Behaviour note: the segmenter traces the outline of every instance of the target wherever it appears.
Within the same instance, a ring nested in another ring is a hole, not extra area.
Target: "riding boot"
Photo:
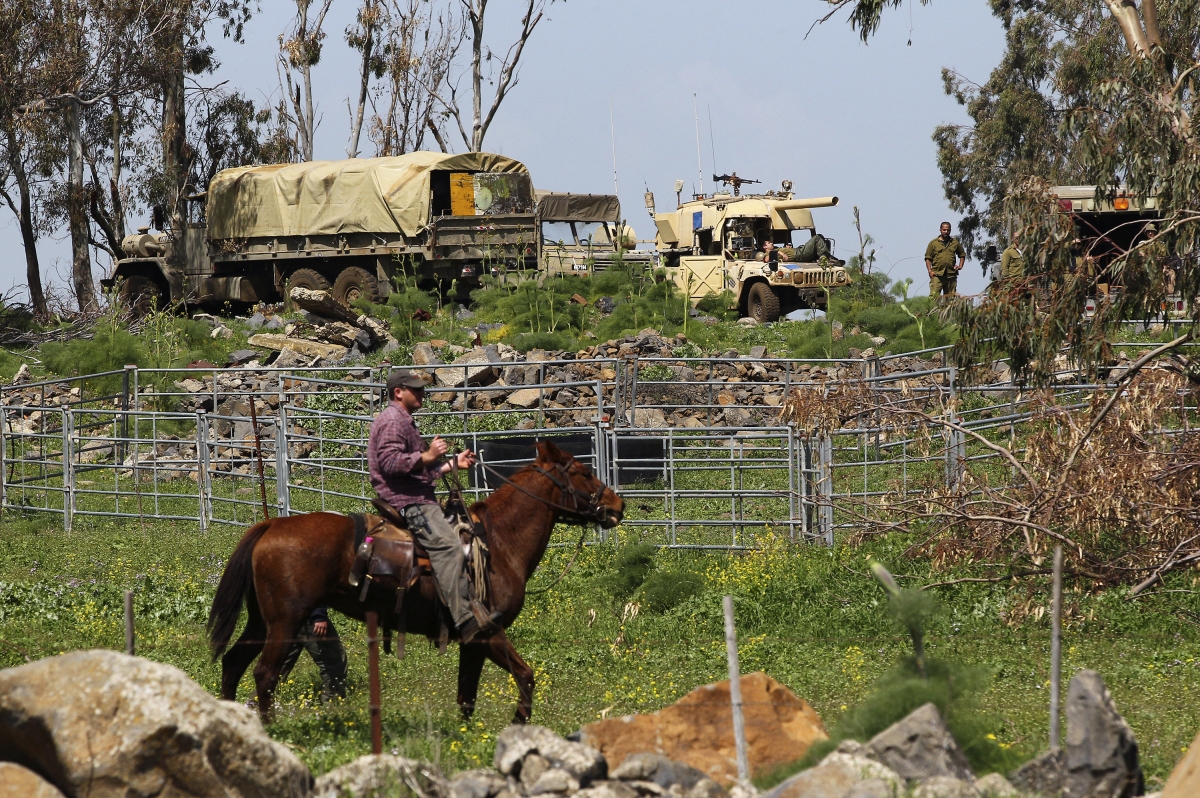
[[[502,614],[498,612],[488,613],[487,609],[477,600],[471,600],[470,607],[473,616],[459,628],[462,643],[466,644],[477,638],[482,639],[488,639],[500,633],[503,629],[501,622]]]

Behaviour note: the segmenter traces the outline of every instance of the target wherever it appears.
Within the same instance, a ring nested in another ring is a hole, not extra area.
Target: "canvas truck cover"
[[[528,185],[528,170],[520,161],[489,153],[447,154],[421,151],[400,156],[241,167],[220,171],[213,179],[208,191],[206,212],[210,239],[220,239],[401,231],[407,237],[415,236],[430,221],[432,171],[471,172],[522,175]]]
[[[573,194],[564,193],[538,192],[538,216],[544,220],[597,222],[620,222],[620,208],[619,199],[614,195]]]

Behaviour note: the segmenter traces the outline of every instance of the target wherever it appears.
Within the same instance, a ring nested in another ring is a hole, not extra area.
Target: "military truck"
[[[104,287],[118,286],[123,299],[139,310],[176,303],[207,305],[282,300],[293,286],[328,290],[343,305],[362,297],[381,299],[390,293],[393,278],[404,276],[426,289],[437,288],[463,302],[490,268],[537,268],[537,241],[533,185],[527,168],[516,160],[489,153],[454,154],[418,152],[396,157],[242,167],[219,171],[205,193],[193,197],[185,229],[151,233],[147,227],[122,241],[123,255]]]
[[[1156,198],[1150,197],[1140,201],[1134,197],[1118,195],[1112,198],[1097,198],[1097,186],[1055,186],[1049,190],[1061,213],[1070,215],[1075,231],[1073,254],[1076,269],[1084,269],[1095,277],[1094,288],[1087,301],[1085,312],[1090,316],[1104,296],[1123,290],[1121,275],[1112,271],[1111,266],[1115,259],[1153,235],[1152,226],[1162,222]],[[1187,315],[1187,302],[1181,294],[1170,293],[1162,310],[1168,316]]]
[[[539,233],[539,269],[543,275],[577,274],[582,275],[601,273],[607,270],[618,256],[627,264],[644,267],[653,263],[654,253],[638,249],[635,231],[622,221],[619,198],[614,195],[575,194],[537,191],[537,218]]]
[[[838,197],[794,198],[789,180],[783,182],[783,190],[757,195],[741,195],[738,188],[748,181],[735,176],[728,181],[735,191],[696,196],[692,201],[680,203],[675,211],[656,213],[652,194],[647,191],[646,204],[656,224],[656,248],[669,275],[694,303],[728,289],[735,295],[739,316],[753,318],[760,323],[771,322],[797,309],[825,309],[830,289],[851,283],[843,262],[832,257],[833,243],[817,235],[811,209],[838,205]],[[765,242],[778,248],[767,255]]]

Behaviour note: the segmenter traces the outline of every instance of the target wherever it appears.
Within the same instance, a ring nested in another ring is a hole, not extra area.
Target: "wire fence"
[[[1000,371],[977,370],[965,386],[958,370],[937,364],[945,349],[861,360],[800,360],[734,357],[676,358],[609,358],[492,364],[495,370],[520,369],[519,383],[472,384],[480,364],[437,366],[439,382],[417,420],[425,435],[441,434],[453,450],[472,449],[480,459],[464,478],[470,498],[481,499],[498,486],[484,465],[505,476],[534,461],[537,441],[548,440],[587,463],[627,500],[622,532],[666,547],[731,549],[754,546],[764,531],[832,545],[837,531],[858,527],[884,496],[911,496],[937,484],[950,491],[961,485],[965,469],[998,456],[962,430],[1014,441],[1015,430],[1037,416],[1035,397],[1006,382],[987,382]],[[294,371],[267,369],[137,369],[0,388],[0,507],[7,512],[53,513],[69,531],[80,517],[156,517],[245,527],[264,516],[321,511],[358,512],[370,507],[367,443],[371,421],[385,403],[384,385],[391,366]],[[812,433],[780,419],[786,396],[800,388],[828,393],[846,389],[866,391],[877,409],[827,432]],[[933,435],[883,419],[890,406],[920,406],[930,417],[954,423]],[[1053,391],[1060,407],[1082,407],[1103,385],[1081,383],[1066,377]],[[507,404],[520,391],[520,405]],[[613,533],[597,532],[596,543]]]

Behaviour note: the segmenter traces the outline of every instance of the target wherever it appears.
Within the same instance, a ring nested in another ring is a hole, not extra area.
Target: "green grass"
[[[900,558],[907,541],[895,538],[863,547],[830,549],[765,540],[764,550],[739,556],[660,551],[649,564],[640,556],[622,558],[639,573],[618,580],[613,546],[588,548],[561,584],[546,594],[531,596],[511,636],[538,676],[533,720],[566,734],[599,717],[657,710],[698,686],[724,677],[725,661],[720,596],[734,594],[743,672],[764,670],[813,704],[830,729],[862,724],[853,711],[872,693],[872,685],[908,655],[908,639],[887,619],[882,592],[866,573],[866,558],[875,555],[899,573],[929,580],[929,563]],[[76,532],[65,536],[50,516],[22,519],[9,513],[0,528],[0,664],[6,666],[75,649],[122,647],[121,591],[136,590],[139,654],[178,666],[215,695],[220,669],[208,660],[202,624],[217,578],[242,529],[218,526],[205,533],[188,524],[77,519]],[[1068,583],[1064,674],[1086,667],[1100,670],[1137,735],[1150,783],[1160,785],[1196,731],[1200,638],[1194,620],[1200,611],[1188,574],[1167,580],[1174,590],[1127,602],[1121,591],[1093,592]],[[1049,604],[1042,582],[1004,585],[965,584],[937,590],[944,610],[927,633],[928,656],[982,673],[977,716],[998,747],[1017,759],[1037,753],[1047,736],[1048,617],[1009,626],[1003,619],[1018,606]],[[410,755],[436,758],[451,771],[490,762],[495,737],[511,717],[517,696],[509,678],[489,663],[485,668],[477,716],[462,724],[454,707],[456,659],[440,657],[422,641],[410,638],[406,660],[383,662],[385,746]],[[335,617],[350,656],[350,692],[346,703],[324,708],[313,700],[320,687],[316,669],[306,656],[280,694],[281,707],[269,733],[290,745],[318,773],[368,752],[364,631],[361,625]],[[622,619],[622,601],[642,595],[630,584],[670,573],[686,573],[697,589],[673,603],[646,601],[636,617]],[[561,569],[570,550],[553,548],[533,582],[546,582]],[[566,544],[577,532],[560,527],[555,540]],[[238,697],[248,698],[252,682],[247,676]]]

